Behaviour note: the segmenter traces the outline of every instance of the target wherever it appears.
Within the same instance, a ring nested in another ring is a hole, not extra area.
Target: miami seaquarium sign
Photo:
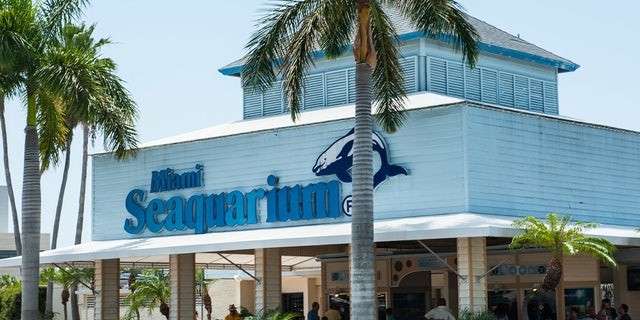
[[[351,195],[341,199],[340,188],[342,183],[351,183],[350,171],[353,158],[353,130],[334,142],[323,152],[319,155],[312,170],[318,176],[327,176],[334,175],[339,179],[326,182],[310,183],[306,185],[280,186],[277,176],[269,175],[266,179],[266,187],[259,187],[248,192],[237,190],[209,194],[195,193],[189,197],[173,196],[166,199],[159,195],[166,192],[188,189],[196,189],[204,187],[204,166],[196,163],[192,171],[178,172],[170,168],[151,172],[149,190],[132,189],[125,198],[125,208],[130,217],[125,219],[124,230],[131,234],[139,234],[146,230],[155,233],[187,230],[192,230],[197,234],[206,233],[215,228],[250,225],[260,223],[260,208],[266,208],[266,223],[337,218],[349,213]],[[409,173],[405,168],[389,163],[387,145],[381,136],[374,132],[372,136],[372,145],[374,153],[380,157],[380,167],[374,175],[374,188],[392,176]]]

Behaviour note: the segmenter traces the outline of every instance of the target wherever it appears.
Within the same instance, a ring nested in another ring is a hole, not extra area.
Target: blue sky
[[[140,141],[146,142],[218,124],[241,119],[242,100],[239,79],[221,75],[217,69],[243,55],[243,47],[252,32],[265,0],[218,1],[197,0],[179,2],[161,1],[94,0],[84,16],[86,23],[97,23],[96,34],[100,37],[109,37],[114,43],[103,51],[104,55],[113,58],[119,65],[118,73],[125,81],[140,109],[138,128]],[[574,0],[554,1],[466,0],[461,2],[469,14],[581,65],[577,71],[559,75],[559,103],[561,115],[596,123],[640,131],[639,114],[640,105],[636,96],[640,66],[636,59],[640,44],[635,40],[640,23],[636,16],[640,9],[640,2],[615,0],[606,3]],[[74,236],[80,161],[79,131],[72,150],[73,156],[71,174],[66,193],[59,246],[72,245]],[[9,126],[11,168],[18,200],[20,202],[24,113],[20,103],[15,101],[7,105],[7,118]],[[57,199],[61,169],[55,169],[43,175],[43,232],[50,232]],[[90,189],[87,194],[86,216],[91,216]],[[90,218],[85,223],[85,231],[91,230]],[[85,232],[84,242],[89,240],[89,233]]]

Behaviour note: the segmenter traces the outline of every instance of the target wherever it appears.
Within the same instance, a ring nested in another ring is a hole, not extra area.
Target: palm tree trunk
[[[33,109],[33,121],[28,120],[28,124],[25,130],[25,144],[22,201],[22,224],[23,228],[22,239],[23,248],[22,263],[22,272],[23,276],[21,318],[25,320],[32,320],[39,319],[38,302],[39,256],[40,235],[41,221],[41,201],[40,170],[37,128],[35,124],[35,98],[32,92],[28,97],[29,110]],[[28,119],[30,119],[31,111],[29,111]]]
[[[65,191],[68,178],[68,174],[70,166],[71,154],[71,149],[70,151],[73,136],[73,132],[71,130],[67,136],[65,156],[65,161],[64,165],[62,178],[56,209],[52,234],[51,247],[52,250],[57,248],[57,242],[62,209]]]
[[[53,292],[54,282],[50,279],[47,283],[46,299],[45,308],[45,315],[49,315],[49,314],[53,315]],[[63,301],[63,303],[67,303],[64,300]],[[65,307],[66,309],[66,304]],[[66,320],[66,316],[65,319]]]
[[[63,305],[64,319],[65,320],[69,319],[68,318],[68,314],[67,303],[69,300],[70,295],[69,288],[65,288],[61,293],[61,300]]]
[[[85,123],[83,123],[83,141],[82,162],[81,177],[80,186],[79,203],[75,239],[75,245],[80,244],[82,240],[83,225],[84,213],[87,175],[88,157],[89,126]]]
[[[51,243],[50,249],[56,249],[60,222],[64,196],[65,191],[68,178],[68,174],[70,165],[71,144],[73,135],[73,131],[70,131],[66,142],[65,159],[62,178],[54,220]],[[46,310],[51,312],[52,308],[52,299],[53,293],[51,289],[53,288],[53,282],[49,281],[47,285],[46,300]],[[66,303],[65,305],[65,314],[66,312]]]
[[[358,0],[358,29],[354,45],[354,55],[356,59],[355,92],[355,109],[354,148],[352,171],[353,178],[352,189],[352,212],[350,268],[351,311],[351,319],[374,319],[376,310],[375,294],[373,222],[373,170],[372,129],[373,121],[371,113],[372,107],[371,97],[372,79],[372,70],[376,63],[375,51],[372,44],[370,26],[370,3],[366,0]]]
[[[78,287],[77,283],[70,286],[70,298],[71,310],[72,320],[80,320],[80,317],[78,305],[78,300],[76,292]]]
[[[375,297],[374,258],[373,223],[373,155],[371,138],[372,134],[371,99],[371,79],[372,67],[366,63],[357,63],[356,68],[356,98],[354,151],[352,172],[353,176],[352,193],[353,198],[352,219],[351,260],[350,264],[351,274],[350,278],[351,294],[351,319],[375,319]]]
[[[543,279],[541,283],[541,287],[546,290],[555,290],[558,285],[559,285],[562,278],[563,272],[563,268],[562,263],[560,258],[553,257],[550,261],[547,268],[547,272]]]
[[[22,245],[20,237],[20,229],[12,183],[11,174],[9,165],[8,148],[8,144],[6,128],[5,111],[5,98],[4,94],[0,94],[0,123],[1,127],[3,144],[4,166],[5,176],[9,200],[11,207],[13,225],[13,229],[16,252],[18,256],[22,255]]]

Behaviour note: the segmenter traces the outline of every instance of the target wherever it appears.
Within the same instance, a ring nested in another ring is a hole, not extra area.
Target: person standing
[[[229,314],[225,316],[224,320],[237,320],[241,318],[239,312],[238,314],[237,309],[234,304],[230,304],[232,305],[229,305]]]
[[[337,308],[333,303],[332,305],[331,303],[330,308],[324,315],[329,320],[342,320],[342,317],[340,313],[337,309]]]
[[[628,313],[628,309],[629,309],[628,305],[622,303],[618,309],[618,312],[620,315],[618,319],[619,320],[631,320],[631,318]]]
[[[313,301],[311,310],[308,312],[306,320],[320,320],[319,314],[318,313],[319,307],[319,303],[318,302],[314,302]]]
[[[446,306],[446,301],[444,298],[440,298],[439,300],[438,298],[438,305],[437,307],[432,309],[425,314],[424,317],[429,320],[456,320],[454,316],[451,313]]]

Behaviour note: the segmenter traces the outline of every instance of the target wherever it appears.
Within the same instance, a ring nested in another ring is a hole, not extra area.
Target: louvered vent
[[[478,68],[471,69],[465,66],[465,81],[466,79],[465,94],[466,98],[474,100],[481,101],[482,99],[482,89],[481,74],[481,70]]]
[[[303,90],[303,107],[305,110],[324,107],[324,79],[323,74],[317,74],[308,76],[304,79]]]
[[[327,93],[327,106],[333,106],[340,105],[348,103],[348,87],[347,83],[348,79],[347,70],[338,70],[340,71],[329,72],[325,74]]]
[[[248,119],[257,118],[262,116],[262,94],[258,91],[251,92],[251,89],[243,89],[243,106],[244,104],[243,115],[244,119]]]
[[[402,68],[404,79],[404,88],[407,94],[414,93],[418,90],[417,73],[416,75],[417,67],[417,57],[409,57],[411,58],[400,59],[400,64]]]
[[[443,60],[430,58],[428,65],[428,79],[427,90],[437,93],[443,94],[447,95],[447,84],[446,77],[447,79],[446,66],[446,61]]]
[[[538,80],[531,79],[529,83],[530,85],[530,110],[538,112],[544,112],[544,99],[543,82]]]
[[[464,86],[465,88],[464,80],[463,64],[457,63],[448,61],[446,62],[447,70],[447,77],[446,81],[447,85],[447,94],[454,97],[464,98]]]
[[[481,68],[480,69],[481,74],[481,78],[482,96],[481,101],[489,103],[497,104],[498,90],[497,71]]]
[[[275,115],[283,113],[283,97],[281,85],[281,82],[277,82],[276,84],[269,89],[264,93],[263,102],[263,110],[264,116],[268,116]]]
[[[544,82],[544,112],[550,114],[558,114],[558,98],[557,87],[555,83],[548,82]]]

